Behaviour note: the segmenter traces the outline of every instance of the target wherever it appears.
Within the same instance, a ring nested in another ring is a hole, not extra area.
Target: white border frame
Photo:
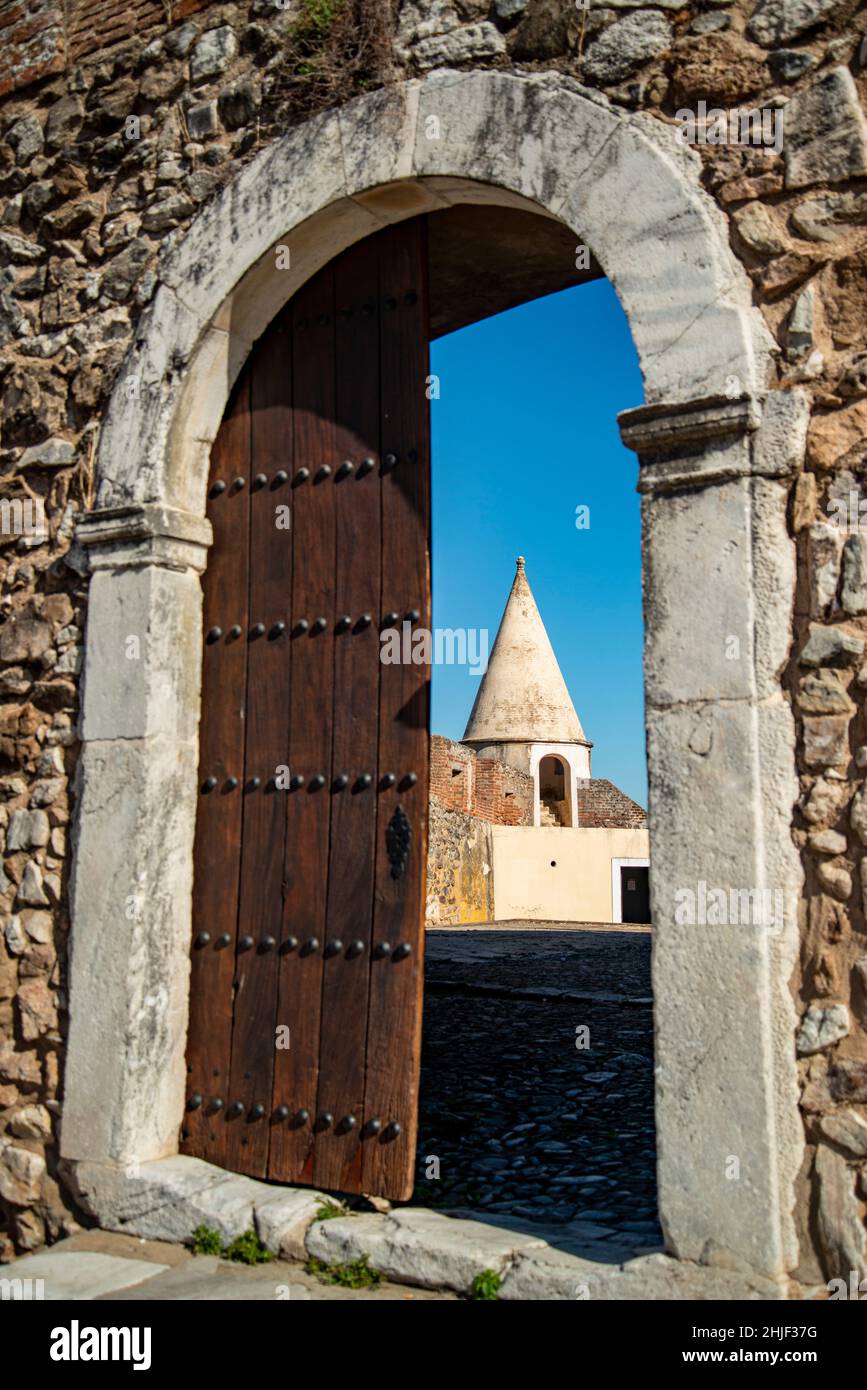
[[[622,892],[620,878],[620,869],[626,867],[646,867],[649,871],[650,863],[649,858],[611,858],[612,911],[612,921],[616,923],[622,923]]]

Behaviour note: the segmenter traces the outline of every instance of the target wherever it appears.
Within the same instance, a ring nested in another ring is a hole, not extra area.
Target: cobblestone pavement
[[[623,1258],[624,1250],[659,1248],[662,1238],[656,1211],[652,1012],[650,1002],[650,930],[513,926],[503,929],[432,930],[428,934],[417,1181],[413,1203],[511,1226],[539,1222],[551,1243],[601,1259]],[[588,1029],[587,1048],[576,1048],[577,1029]]]

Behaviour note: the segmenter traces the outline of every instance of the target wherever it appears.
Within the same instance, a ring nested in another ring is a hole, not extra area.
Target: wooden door
[[[429,512],[428,307],[424,221],[419,219],[384,231],[345,252],[303,287],[258,342],[234,391],[212,451],[207,513],[215,531],[204,586],[204,641],[186,1106],[181,1151],[251,1176],[404,1199],[412,1192],[420,1044],[428,782],[429,667],[381,661],[381,630],[430,628]]]

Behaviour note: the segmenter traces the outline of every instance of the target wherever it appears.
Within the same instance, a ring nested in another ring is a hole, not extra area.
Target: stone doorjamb
[[[597,258],[621,298],[641,361],[647,404],[621,417],[623,439],[640,457],[646,623],[645,669],[652,857],[659,1189],[662,1221],[672,1255],[780,1278],[798,1262],[791,1207],[803,1140],[797,1108],[790,978],[796,952],[800,871],[789,831],[796,794],[793,720],[778,680],[789,649],[795,559],[785,520],[789,484],[803,457],[806,406],[798,392],[766,392],[771,341],[732,251],[723,217],[699,187],[700,162],[658,120],[626,114],[564,76],[443,72],[363,97],[294,129],[266,148],[164,249],[158,285],[115,386],[99,449],[97,510],[82,519],[78,535],[92,562],[74,851],[70,1027],[62,1133],[63,1160],[94,1193],[129,1178],[139,1192],[148,1164],[175,1154],[183,1108],[201,640],[201,587],[210,531],[204,516],[208,456],[230,389],[255,339],[298,287],[349,245],[388,223],[465,201],[514,206],[560,219]],[[711,927],[677,918],[678,894],[702,884],[739,894],[768,888],[786,903],[778,921]],[[289,269],[278,269],[278,247],[288,248]]]

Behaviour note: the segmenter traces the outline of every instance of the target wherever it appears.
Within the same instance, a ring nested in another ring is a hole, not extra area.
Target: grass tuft
[[[223,1255],[223,1240],[217,1231],[200,1224],[194,1231],[192,1235],[192,1251],[194,1255]]]
[[[317,1212],[314,1218],[314,1222],[318,1222],[325,1221],[348,1215],[349,1214],[341,1203],[333,1201],[329,1199],[322,1199],[317,1206]]]
[[[358,1289],[378,1286],[384,1278],[381,1272],[369,1266],[367,1254],[350,1263],[327,1265],[314,1257],[310,1258],[306,1266],[307,1272],[317,1277],[321,1282],[351,1289]]]
[[[317,112],[347,101],[354,96],[383,85],[390,75],[393,63],[392,42],[396,19],[396,0],[303,0],[301,13],[286,35],[281,63],[275,78],[274,93],[282,111],[290,121],[306,119]]]
[[[224,1245],[222,1238],[216,1230],[201,1224],[193,1231],[191,1243],[193,1255],[215,1255],[233,1262],[255,1265],[270,1261],[273,1257],[261,1242],[254,1230],[250,1229],[234,1239],[229,1245]]]

